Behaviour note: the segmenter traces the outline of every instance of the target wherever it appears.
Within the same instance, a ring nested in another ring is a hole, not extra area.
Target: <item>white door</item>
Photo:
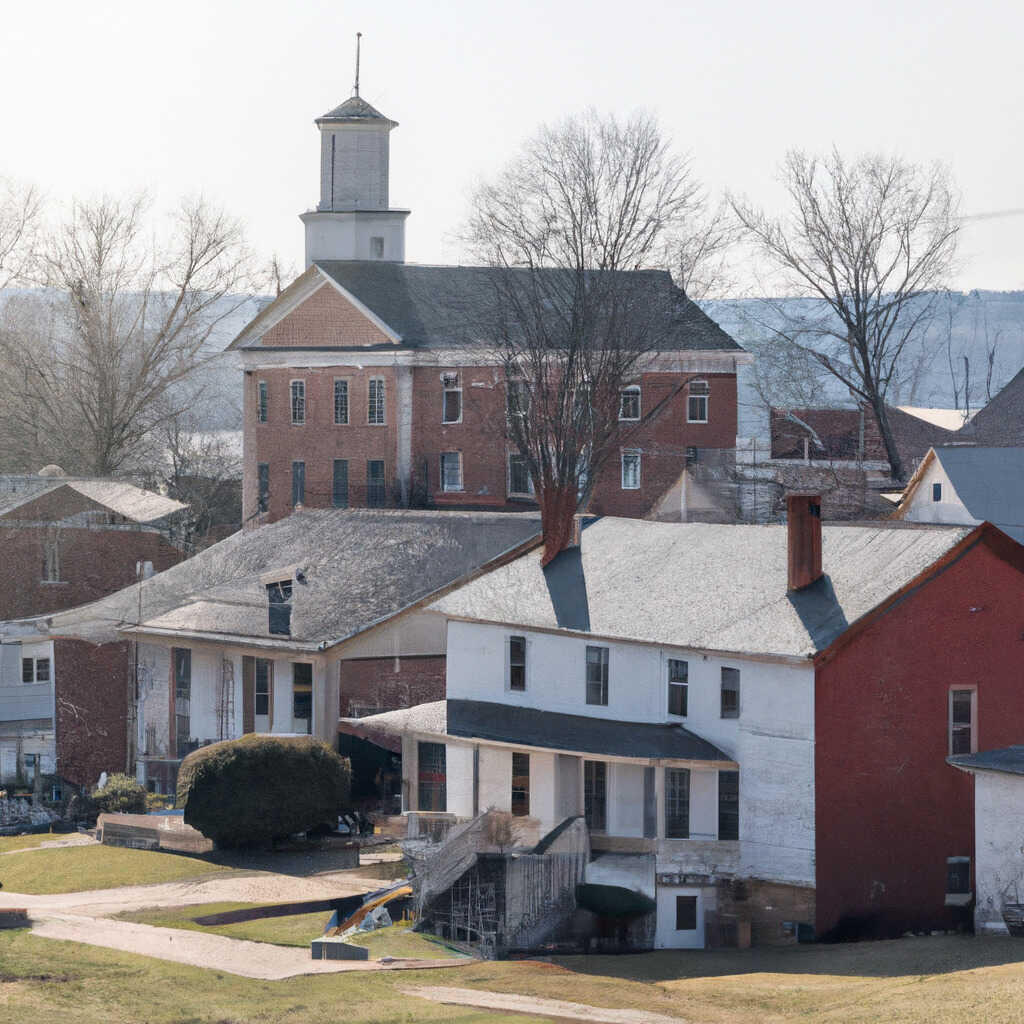
[[[659,886],[657,890],[657,911],[655,948],[704,948],[704,898],[700,889]]]

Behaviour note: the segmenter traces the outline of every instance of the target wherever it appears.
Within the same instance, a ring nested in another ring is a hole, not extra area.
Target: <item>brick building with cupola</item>
[[[417,265],[405,263],[405,224],[410,211],[389,205],[389,138],[396,124],[357,95],[315,121],[321,135],[320,202],[303,215],[306,269],[231,342],[244,366],[244,522],[250,526],[277,520],[299,507],[419,507],[512,510],[532,507],[533,487],[522,461],[506,440],[506,393],[500,359],[486,348],[485,328],[498,269]],[[590,509],[599,513],[675,520],[732,518],[732,509],[695,483],[695,464],[728,466],[734,457],[737,415],[737,367],[752,358],[677,288],[666,272],[636,271],[650,288],[669,298],[670,342],[645,359],[643,371],[622,393],[620,419],[637,424],[617,457],[608,462],[594,488]]]

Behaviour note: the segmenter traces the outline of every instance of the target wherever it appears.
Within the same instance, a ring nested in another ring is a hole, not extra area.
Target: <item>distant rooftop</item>
[[[134,523],[149,524],[157,522],[188,508],[186,504],[152,491],[146,490],[124,481],[101,478],[73,478],[48,474],[0,477],[0,518],[17,519],[16,511],[43,496],[66,488]]]

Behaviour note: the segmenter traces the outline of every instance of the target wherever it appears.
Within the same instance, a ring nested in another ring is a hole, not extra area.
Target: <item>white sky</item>
[[[37,183],[54,199],[146,188],[162,206],[187,193],[201,192],[243,219],[255,247],[301,265],[303,229],[296,215],[318,201],[319,139],[312,120],[351,94],[355,30],[363,31],[362,96],[401,124],[392,134],[391,204],[410,208],[406,258],[416,262],[456,262],[460,253],[450,234],[461,223],[471,185],[503,164],[537,125],[589,107],[625,114],[639,107],[653,111],[714,194],[730,188],[770,207],[782,201],[773,174],[786,148],[895,151],[915,161],[946,160],[960,185],[966,214],[1024,208],[1024,77],[1021,73],[1024,4],[986,0],[941,4],[916,0],[838,4],[816,0],[751,0],[702,4],[565,0],[378,2],[176,0],[172,3],[50,0],[6,5],[0,25],[0,174]],[[1024,288],[1024,215],[971,222],[962,234],[960,287]]]

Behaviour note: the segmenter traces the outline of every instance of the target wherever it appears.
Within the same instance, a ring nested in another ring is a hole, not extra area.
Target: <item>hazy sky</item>
[[[178,0],[172,3],[54,1],[6,5],[0,28],[0,174],[38,183],[53,199],[145,188],[163,205],[186,193],[202,192],[245,220],[254,246],[301,265],[303,229],[296,215],[318,201],[319,139],[312,120],[351,95],[355,31],[363,31],[362,95],[401,126],[392,133],[391,204],[410,208],[406,258],[418,262],[455,262],[460,254],[454,239],[472,184],[501,166],[536,126],[590,106],[623,114],[642,107],[655,113],[713,193],[732,188],[770,207],[781,202],[774,171],[787,148],[896,151],[916,161],[946,160],[960,185],[967,215],[1024,208],[1024,76],[1021,72],[1024,4],[983,0],[946,4],[908,0],[848,4],[795,0],[701,4],[564,0],[376,2]],[[962,236],[960,287],[1024,288],[1024,215],[969,221]]]

